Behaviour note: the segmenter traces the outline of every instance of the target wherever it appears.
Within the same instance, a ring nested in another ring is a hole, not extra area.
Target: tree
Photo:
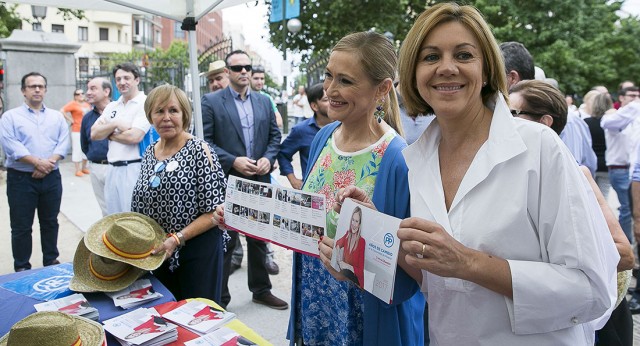
[[[22,21],[16,11],[17,5],[8,5],[4,2],[0,2],[0,37],[8,37],[14,29],[20,29],[22,25]]]
[[[640,42],[636,39],[640,33],[640,23],[637,17],[619,18],[616,12],[621,8],[623,0],[576,0],[572,1],[538,0],[517,1],[513,0],[468,0],[457,3],[474,5],[480,10],[491,27],[498,42],[521,41],[530,51],[537,66],[543,68],[548,76],[558,80],[561,90],[570,93],[586,93],[593,85],[603,84],[611,90],[622,80],[633,79],[640,63],[637,58],[640,48]],[[287,47],[305,53],[304,62],[309,61],[310,57],[324,54],[342,37],[350,32],[372,30],[382,33],[388,31],[394,34],[396,42],[400,43],[419,14],[429,6],[443,1],[429,0],[425,1],[409,0],[390,1],[386,0],[335,0],[331,1],[301,0],[301,14],[299,18],[303,24],[301,33],[287,36]],[[282,23],[270,23],[271,41],[277,47],[282,47]]]

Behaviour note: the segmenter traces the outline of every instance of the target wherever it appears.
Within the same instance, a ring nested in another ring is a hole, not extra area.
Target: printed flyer
[[[400,241],[397,237],[397,232],[401,220],[362,206],[350,199],[346,199],[342,206],[338,221],[334,246],[331,262],[332,267],[359,286],[385,302],[391,304],[392,300]]]
[[[325,232],[326,226],[325,195],[304,192],[290,188],[252,181],[234,176],[229,176],[225,204],[225,221],[227,228],[233,229],[252,237],[268,241],[293,250],[299,252],[318,257],[318,241]]]

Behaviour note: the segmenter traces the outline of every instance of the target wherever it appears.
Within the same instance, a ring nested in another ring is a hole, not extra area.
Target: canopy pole
[[[203,132],[200,87],[200,81],[197,58],[197,41],[196,28],[197,22],[193,16],[188,16],[183,20],[181,27],[182,30],[188,31],[188,39],[189,51],[190,69],[192,88],[193,115],[194,121],[195,135],[200,138],[204,139]],[[187,0],[187,12],[193,15],[194,11],[193,0]]]

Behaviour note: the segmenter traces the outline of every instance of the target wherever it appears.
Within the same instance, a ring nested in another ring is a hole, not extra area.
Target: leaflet
[[[200,301],[192,300],[181,306],[162,315],[165,318],[183,327],[202,335],[213,331],[229,321],[235,318],[235,314],[224,310],[215,308]]]
[[[98,310],[94,307],[93,308],[82,294],[77,293],[69,296],[46,302],[35,304],[34,307],[37,311],[58,311],[91,319],[97,321],[99,318]]]
[[[184,346],[220,346],[253,345],[257,345],[257,344],[233,330],[225,327],[221,327],[213,332],[205,335],[198,338],[185,343]]]
[[[161,298],[163,296],[160,292],[155,292],[149,279],[141,279],[136,281],[128,287],[122,290],[115,292],[105,292],[113,301],[115,306],[127,309],[141,305],[149,301]]]
[[[402,220],[362,206],[350,199],[346,199],[342,206],[338,221],[331,263],[332,267],[359,286],[390,305],[392,301],[399,248],[400,241],[397,236],[397,231]]]
[[[126,345],[163,345],[173,341],[177,340],[177,326],[163,319],[156,310],[149,308],[139,308],[128,313],[103,322],[104,329],[116,337],[121,344]]]
[[[321,194],[311,193],[266,183],[252,181],[234,176],[229,176],[225,202],[225,221],[227,228],[233,229],[252,237],[268,241],[293,250],[313,256],[318,257],[318,239],[325,234],[326,224],[326,210],[325,196]]]

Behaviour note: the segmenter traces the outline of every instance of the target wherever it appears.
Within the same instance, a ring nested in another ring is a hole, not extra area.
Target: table
[[[40,303],[43,301],[12,292],[0,287],[0,336],[5,335],[14,323],[35,312],[34,304]],[[99,322],[113,318],[131,310],[124,310],[115,306],[112,299],[102,292],[96,292],[94,293],[82,293],[92,306],[98,309],[100,317]],[[163,297],[146,303],[137,307],[143,307],[148,308],[160,304],[168,302],[175,302],[175,298],[167,288],[163,285],[152,274],[147,274],[141,278],[150,280],[155,291],[161,293]],[[0,284],[18,279],[38,272],[46,268],[38,268],[17,273],[13,273],[0,276]],[[115,339],[107,333],[107,340],[109,345],[120,345]]]

